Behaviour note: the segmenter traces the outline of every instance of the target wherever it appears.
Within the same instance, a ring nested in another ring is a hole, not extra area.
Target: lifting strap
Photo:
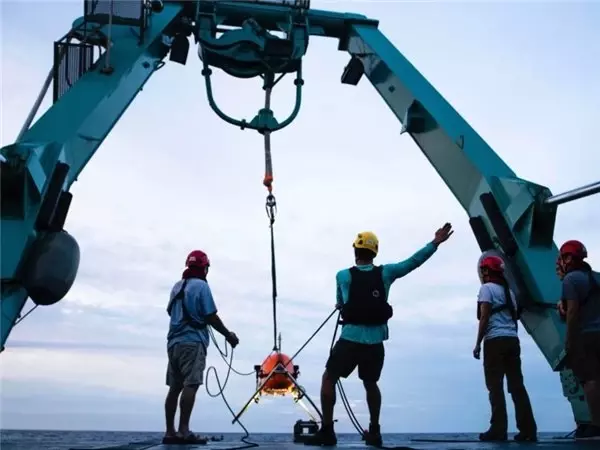
[[[167,308],[167,312],[170,317],[171,315],[172,309],[176,301],[181,301],[183,321],[183,323],[197,330],[201,330],[206,328],[208,326],[204,323],[200,323],[193,319],[190,314],[185,304],[185,289],[189,280],[187,278],[183,283],[181,288],[177,294],[173,298],[169,304]]]
[[[274,229],[275,216],[277,211],[276,199],[272,193],[273,173],[271,151],[271,140],[270,142],[271,132],[268,128],[262,131],[264,137],[265,165],[265,174],[263,182],[268,191],[265,208],[269,219],[270,227],[271,263],[272,295],[273,321],[273,332],[274,344],[273,351],[279,351],[279,347],[277,337],[277,317],[276,313],[277,291],[275,250]],[[270,110],[270,102],[273,83],[265,78],[265,110]]]
[[[266,209],[270,224],[270,235],[271,257],[271,268],[272,290],[273,323],[273,330],[274,344],[273,351],[278,351],[279,349],[277,338],[277,318],[276,314],[277,292],[276,267],[275,252],[274,227],[276,208],[276,203],[274,195],[270,193],[268,194],[266,202]]]

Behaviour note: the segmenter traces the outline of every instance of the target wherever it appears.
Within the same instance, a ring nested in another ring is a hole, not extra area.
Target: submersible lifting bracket
[[[322,413],[307,393],[305,389],[297,383],[300,372],[298,365],[292,365],[293,361],[320,330],[329,320],[333,312],[303,345],[290,358],[281,352],[281,334],[279,334],[278,340],[273,351],[267,357],[262,364],[254,366],[256,378],[256,390],[232,420],[232,424],[238,421],[252,402],[258,403],[262,394],[277,395],[291,394],[295,403],[300,405],[310,417],[309,421],[297,420],[294,430],[294,442],[301,442],[316,432],[313,425],[319,423],[301,399],[306,398],[318,415],[322,422]],[[269,363],[272,359],[276,361],[273,367],[269,369]],[[275,381],[276,388],[270,385],[271,380]]]
[[[554,371],[560,371],[564,394],[570,402],[577,424],[591,421],[582,390],[568,368],[563,368],[565,327],[554,307],[561,287],[553,269],[558,251],[552,240],[558,204],[598,192],[600,184],[561,196],[553,196],[548,188],[519,178],[473,129],[378,29],[378,22],[360,15],[314,10],[307,1],[285,1],[133,0],[129,2],[84,1],[84,12],[66,36],[55,43],[53,75],[53,104],[33,125],[34,110],[16,142],[1,149],[1,223],[2,290],[1,343],[3,347],[29,296],[36,304],[51,305],[65,297],[76,278],[80,248],[64,227],[71,199],[69,189],[127,108],[166,58],[185,65],[189,48],[188,36],[195,36],[205,66],[204,75],[208,86],[211,66],[241,78],[251,78],[269,70],[280,74],[300,71],[301,59],[307,49],[310,35],[338,39],[338,49],[352,55],[340,81],[354,86],[365,76],[435,169],[469,216],[470,224],[482,251],[500,251],[514,276],[511,284],[527,307],[520,320]],[[281,126],[266,111],[254,121],[232,123],[266,132]],[[275,30],[287,32],[283,40],[270,33]],[[295,84],[299,95],[302,82],[299,76]],[[236,27],[226,31],[219,27]]]
[[[294,365],[292,374],[282,362],[278,362],[268,374],[263,373],[261,365],[254,366],[256,374],[256,390],[240,410],[234,417],[232,424],[236,423],[246,411],[252,402],[258,403],[261,395],[269,381],[275,377],[281,377],[290,382],[293,387],[292,391],[292,395],[294,402],[300,405],[307,413],[312,421],[317,421],[302,401],[303,397],[308,401],[322,420],[322,413],[306,392],[304,388],[298,384],[297,379],[299,372],[299,366]]]

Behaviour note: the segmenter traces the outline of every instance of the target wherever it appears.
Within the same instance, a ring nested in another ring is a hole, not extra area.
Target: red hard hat
[[[193,266],[198,267],[206,267],[211,266],[207,255],[203,251],[199,250],[193,250],[187,257],[186,262],[186,266],[189,267]]]
[[[480,264],[480,269],[486,269],[492,272],[496,272],[503,273],[504,271],[504,264],[503,260],[499,257],[495,256],[488,256],[483,259]]]
[[[587,250],[584,245],[580,241],[574,240],[569,240],[564,243],[560,248],[560,255],[563,256],[567,255],[571,255],[578,258],[583,259],[587,257]]]

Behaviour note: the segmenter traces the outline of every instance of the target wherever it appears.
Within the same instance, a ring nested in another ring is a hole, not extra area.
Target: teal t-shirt
[[[382,265],[382,273],[384,285],[389,299],[389,291],[394,281],[406,275],[419,267],[431,257],[438,248],[435,244],[429,243],[406,260],[392,264],[386,264]],[[370,344],[375,344],[380,343],[388,339],[389,335],[387,325],[370,326],[349,324],[343,326],[340,338],[359,343]],[[336,289],[337,305],[345,304],[348,300],[351,277],[349,269],[343,269],[336,274]],[[374,266],[372,264],[355,266],[360,270],[372,270]]]

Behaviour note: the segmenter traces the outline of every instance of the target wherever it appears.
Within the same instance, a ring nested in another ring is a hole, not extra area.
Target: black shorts
[[[347,378],[354,370],[358,365],[358,375],[361,380],[367,382],[377,382],[380,377],[384,363],[385,352],[383,343],[375,344],[365,344],[353,342],[340,338],[334,346],[326,365],[327,372],[333,378]]]

